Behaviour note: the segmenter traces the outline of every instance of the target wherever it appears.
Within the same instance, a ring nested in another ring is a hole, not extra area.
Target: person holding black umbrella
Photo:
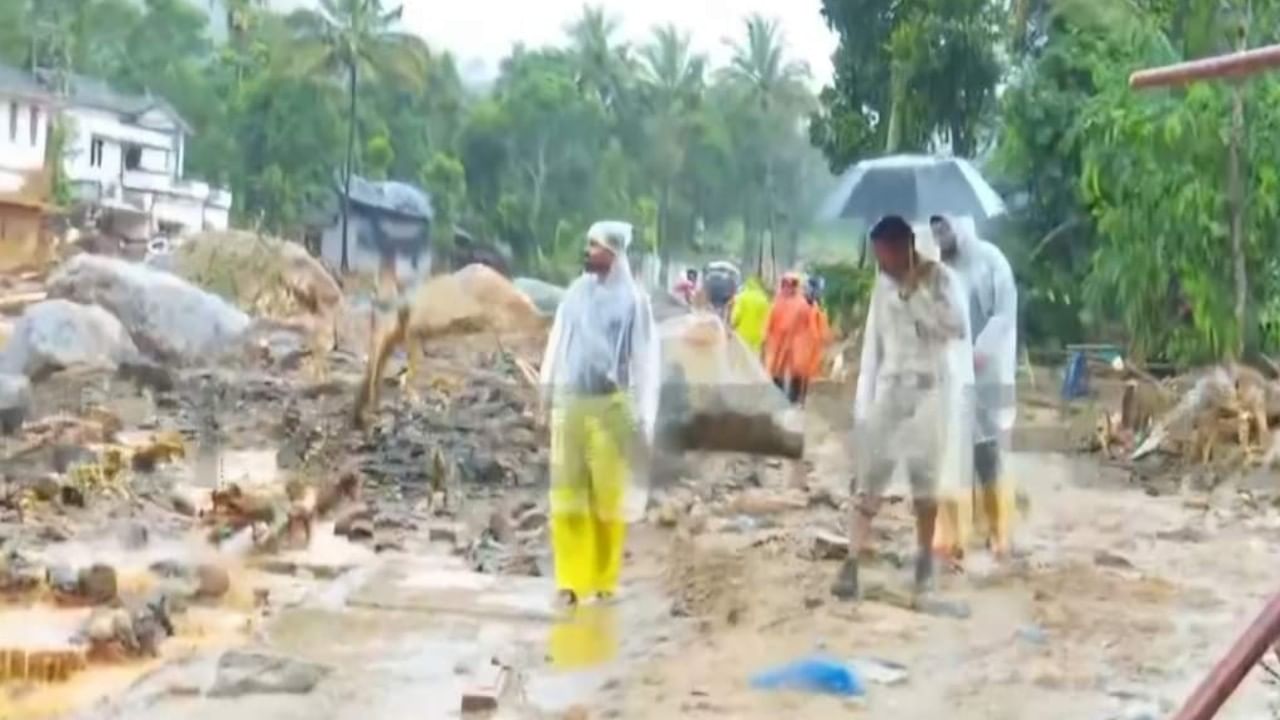
[[[928,592],[933,581],[933,540],[940,506],[957,507],[958,497],[971,492],[973,417],[967,397],[973,383],[973,362],[962,282],[945,265],[925,259],[917,252],[913,229],[902,216],[891,215],[877,222],[870,233],[879,271],[869,304],[854,409],[854,445],[856,463],[848,555],[831,590],[840,599],[855,599],[859,593],[859,556],[870,552],[871,525],[895,471],[905,465],[912,491],[917,533],[917,552],[914,577],[917,593]]]

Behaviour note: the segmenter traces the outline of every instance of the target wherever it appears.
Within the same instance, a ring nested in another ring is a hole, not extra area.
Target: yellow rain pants
[[[557,588],[574,592],[580,599],[592,594],[616,592],[620,574],[626,530],[624,505],[629,479],[629,448],[633,422],[627,396],[622,393],[604,396],[571,396],[558,401],[552,412],[551,444],[550,530]]]
[[[973,542],[980,542],[996,553],[1006,553],[1011,549],[1012,527],[1018,511],[1016,485],[1007,471],[1003,470],[992,487],[984,487],[976,483],[970,492],[940,498],[937,523],[934,540],[934,548],[936,553],[947,558],[958,560],[962,559]],[[987,496],[993,493],[998,517],[989,518]]]

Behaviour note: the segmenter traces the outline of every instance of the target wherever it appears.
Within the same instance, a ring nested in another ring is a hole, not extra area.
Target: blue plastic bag
[[[828,658],[815,657],[803,659],[762,672],[752,677],[750,683],[753,688],[764,690],[783,690],[821,693],[849,697],[863,696],[865,690],[860,677],[845,663]]]

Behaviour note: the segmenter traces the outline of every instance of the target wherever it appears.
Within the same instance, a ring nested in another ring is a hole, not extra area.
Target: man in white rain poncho
[[[948,268],[919,255],[911,227],[902,217],[890,216],[879,221],[870,232],[879,270],[869,305],[854,408],[854,448],[856,459],[849,554],[832,589],[840,599],[853,599],[859,595],[858,566],[861,555],[870,553],[871,524],[894,474],[902,467],[910,481],[917,529],[916,591],[927,591],[933,578],[933,540],[940,504],[949,502],[956,493],[969,491],[972,474],[972,415],[967,398],[974,380],[967,317],[960,282]]]
[[[973,346],[975,386],[974,454],[977,498],[972,515],[981,520],[987,545],[998,556],[1006,556],[1011,549],[1011,520],[1016,503],[1011,478],[1001,470],[1001,448],[1008,446],[1016,416],[1017,316],[1017,292],[1012,270],[1005,256],[995,245],[978,238],[972,219],[933,216],[930,223],[944,262],[965,282]],[[959,522],[953,527],[944,522],[937,537],[939,548],[957,560],[963,557],[970,515],[963,507],[953,518]]]
[[[626,253],[632,237],[631,225],[620,222],[598,222],[588,231],[584,273],[569,287],[558,309],[540,372],[543,390],[551,405],[551,453],[550,528],[557,586],[563,602],[571,605],[588,595],[607,596],[615,592],[619,578],[627,520],[638,509],[631,481],[631,454],[652,441],[659,397],[660,347],[649,299],[633,279]]]

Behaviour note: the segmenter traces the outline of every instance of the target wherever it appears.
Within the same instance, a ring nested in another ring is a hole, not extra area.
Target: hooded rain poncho
[[[921,469],[936,486],[940,503],[953,505],[970,492],[973,474],[971,390],[974,376],[962,285],[950,270],[940,264],[934,267],[936,291],[928,292],[921,288],[903,300],[898,282],[880,272],[873,290],[865,329],[855,400],[855,443],[860,480],[874,482],[870,475],[874,469],[888,465]],[[916,406],[905,420],[894,404],[910,397]]]
[[[604,221],[591,227],[588,237],[608,247],[614,254],[613,266],[604,278],[585,273],[571,285],[558,309],[541,369],[544,399],[551,403],[551,454],[550,525],[557,586],[579,597],[594,593],[612,593],[618,584],[627,522],[642,516],[648,494],[632,478],[645,476],[633,470],[638,449],[651,444],[657,415],[661,357],[656,327],[648,298],[632,279],[626,253],[631,240],[631,225]]]

